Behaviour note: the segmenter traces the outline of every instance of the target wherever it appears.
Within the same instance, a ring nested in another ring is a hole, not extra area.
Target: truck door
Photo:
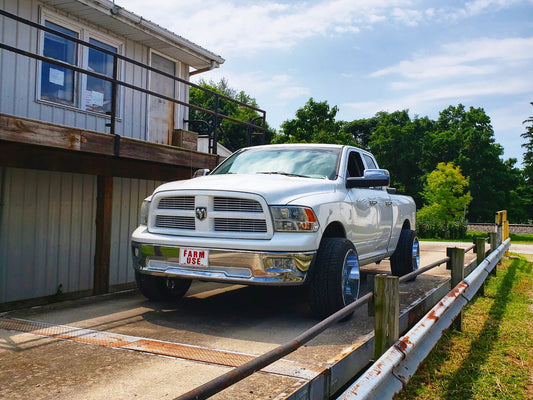
[[[388,192],[385,187],[377,187],[371,189],[372,193],[368,195],[375,207],[377,212],[376,236],[375,249],[378,253],[385,253],[388,249],[389,242],[392,230],[393,218],[393,211],[392,200]],[[378,168],[373,158],[367,154],[363,154],[363,159],[367,169],[376,169]]]
[[[378,210],[374,201],[374,190],[366,188],[353,188],[348,191],[348,201],[351,207],[347,236],[354,244],[360,259],[361,260],[372,257],[377,253],[376,247],[378,219]],[[360,153],[356,151],[351,151],[348,156],[346,177],[361,177],[365,168]]]

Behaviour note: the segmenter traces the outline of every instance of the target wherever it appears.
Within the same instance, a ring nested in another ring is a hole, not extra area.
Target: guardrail
[[[489,274],[493,273],[497,264],[510,247],[510,239],[506,239],[500,246],[488,255],[466,278],[462,280],[422,319],[408,332],[397,341],[351,386],[338,398],[343,400],[368,399],[392,399],[407,383],[414,374],[422,362],[440,339],[443,333],[452,323],[461,322],[460,316],[463,308],[483,286],[485,280]]]

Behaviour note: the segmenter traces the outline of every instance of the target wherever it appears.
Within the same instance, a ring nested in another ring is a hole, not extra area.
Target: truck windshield
[[[263,148],[253,149],[248,149],[234,154],[226,160],[211,173],[213,174],[281,174],[291,176],[298,176],[321,179],[335,179],[337,175],[337,163],[340,152],[340,148],[304,148],[285,149],[279,148],[267,149]]]

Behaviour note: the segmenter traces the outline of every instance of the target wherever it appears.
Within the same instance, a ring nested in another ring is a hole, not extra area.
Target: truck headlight
[[[298,206],[271,206],[271,210],[273,218],[274,226],[275,231],[282,232],[293,232],[297,231],[310,232],[315,232],[319,229],[319,224],[315,214],[311,208]]]
[[[140,224],[143,225],[147,225],[148,219],[148,214],[151,202],[147,200],[144,200],[141,206],[140,215]]]

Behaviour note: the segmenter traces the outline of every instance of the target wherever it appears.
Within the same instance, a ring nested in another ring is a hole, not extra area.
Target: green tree
[[[522,123],[526,125],[526,131],[520,135],[527,141],[521,145],[526,150],[523,156],[524,173],[526,181],[528,185],[533,185],[533,116],[531,116]],[[529,104],[533,105],[533,101]]]
[[[533,219],[533,116],[532,116],[522,122],[525,125],[526,131],[520,135],[526,141],[521,146],[526,150],[523,156],[523,171],[522,169],[523,179],[521,184],[517,189],[517,195],[520,200],[517,208],[522,211],[522,217],[520,222],[531,222]],[[529,104],[533,105],[533,101]]]
[[[517,187],[517,177],[502,158],[503,152],[502,146],[495,142],[494,134],[490,119],[483,109],[470,107],[469,111],[460,103],[457,107],[451,106],[441,112],[437,124],[437,128],[433,135],[434,142],[432,143],[434,155],[441,151],[440,161],[447,162],[453,162],[461,168],[465,175],[469,176],[472,201],[470,208],[469,219],[475,221],[491,221],[494,217],[494,213],[500,209],[508,208],[511,198],[511,191]],[[426,161],[430,161],[426,153]]]
[[[469,180],[464,177],[459,166],[455,167],[453,163],[446,163],[442,162],[438,164],[436,169],[427,176],[427,181],[422,194],[426,204],[424,207],[430,207],[432,216],[439,220],[446,222],[463,217],[468,206],[472,200],[472,196],[468,190],[469,184]]]
[[[448,163],[440,162],[434,171],[427,175],[426,182],[422,195],[425,201],[425,205],[417,212],[417,231],[421,237],[460,238],[466,237],[467,226],[464,216],[468,206],[472,199],[468,190],[469,182],[462,174],[459,166],[454,167],[453,163]]]
[[[229,87],[227,80],[223,78],[218,82],[209,81],[211,82],[200,81],[199,86],[211,91],[209,92],[196,88],[192,87],[189,95],[191,104],[213,111],[217,109],[219,113],[237,120],[245,122],[256,121],[260,114],[256,111],[222,97],[218,97],[218,105],[216,93],[255,108],[259,108],[255,99],[243,91],[238,91]],[[244,125],[225,119],[222,121],[218,121],[217,129],[219,142],[228,148],[233,151],[243,147],[247,144],[248,127]],[[206,122],[190,122],[191,129],[200,134],[207,135],[211,129],[212,132],[215,122],[211,114],[196,110],[191,109],[189,115],[189,120],[202,121]],[[275,132],[267,124],[265,132],[265,142],[269,143]]]
[[[326,101],[322,102],[317,102],[311,97],[304,106],[296,111],[294,119],[284,121],[281,126],[281,133],[275,136],[272,141],[274,143],[326,143],[356,145],[354,138],[349,132],[344,132],[342,129],[344,122],[334,120],[339,109],[336,106],[330,107]]]

